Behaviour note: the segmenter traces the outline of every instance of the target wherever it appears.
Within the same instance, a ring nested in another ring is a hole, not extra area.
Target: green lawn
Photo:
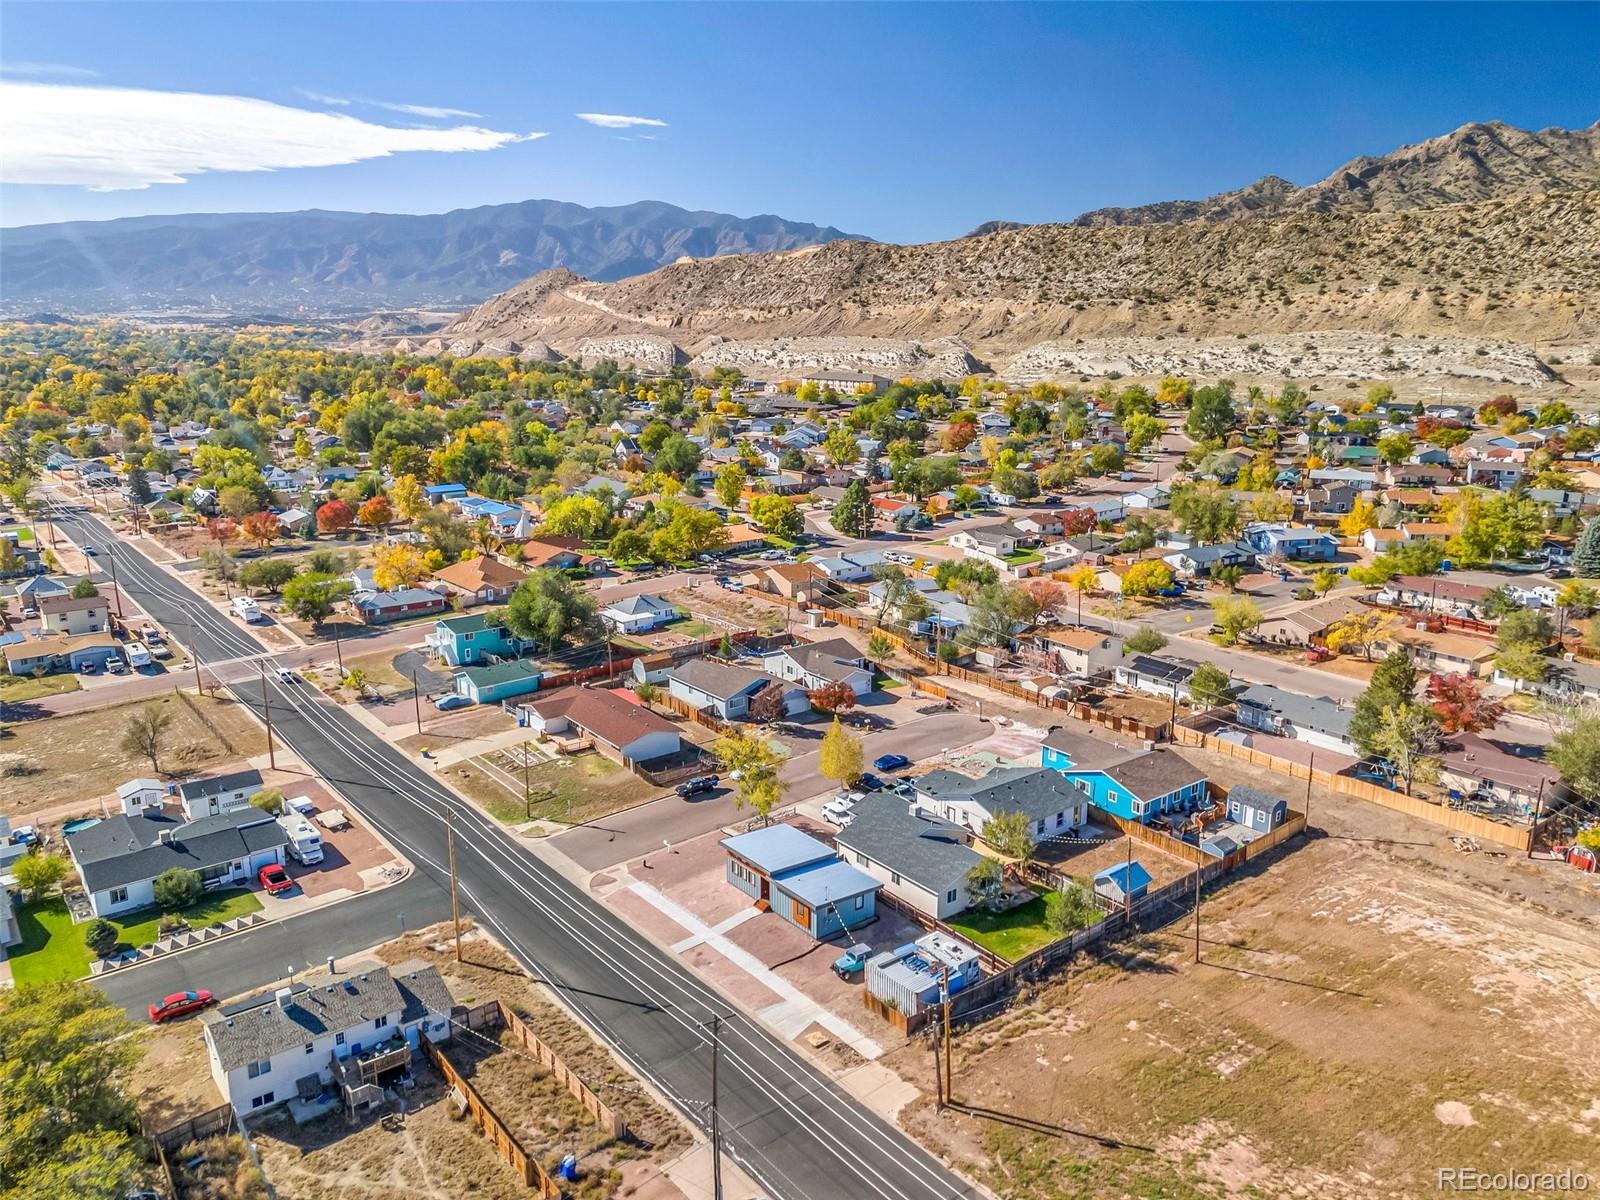
[[[23,942],[9,952],[14,980],[18,985],[84,977],[88,974],[92,955],[83,942],[83,931],[88,923],[74,926],[64,900],[57,898],[17,908],[17,915]],[[192,928],[201,928],[262,909],[256,894],[242,888],[212,893],[181,914]],[[111,921],[119,929],[119,941],[134,949],[156,940],[162,914],[156,909],[144,909]]]
[[[76,676],[69,672],[58,672],[37,678],[30,676],[0,675],[0,700],[17,703],[80,690],[80,684]]]
[[[1021,565],[1041,561],[1043,557],[1040,553],[1030,550],[1020,550],[1005,556],[1004,561],[1010,565]]]
[[[1043,895],[1037,895],[1033,900],[1004,912],[993,913],[970,908],[948,922],[957,933],[1011,962],[1056,940],[1058,936],[1045,927],[1045,907]]]
[[[696,619],[676,623],[671,626],[671,631],[690,637],[704,637],[716,631],[717,627],[705,621]]]

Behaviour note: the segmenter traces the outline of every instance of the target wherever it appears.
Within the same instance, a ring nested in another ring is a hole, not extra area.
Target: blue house
[[[1281,524],[1247,526],[1243,535],[1243,541],[1260,554],[1301,561],[1330,561],[1336,557],[1338,548],[1337,541],[1328,533],[1308,527],[1298,527]]]
[[[1147,894],[1152,878],[1147,870],[1137,860],[1104,869],[1093,876],[1093,887],[1096,894],[1115,904],[1121,904],[1142,898]]]
[[[1228,820],[1258,833],[1267,833],[1277,828],[1287,819],[1288,809],[1287,801],[1273,794],[1245,785],[1232,787],[1228,793],[1226,808]]]
[[[497,703],[539,691],[542,673],[533,662],[526,660],[513,660],[490,666],[469,667],[457,672],[454,678],[454,691],[480,704]]]
[[[447,501],[457,501],[465,499],[469,493],[464,483],[446,482],[427,485],[423,489],[425,497],[430,504],[437,504]]]
[[[535,642],[518,639],[505,627],[500,613],[486,612],[437,620],[433,630],[425,639],[426,644],[450,666],[473,666],[483,663],[491,656],[498,658],[515,658],[534,646]]]
[[[727,881],[779,916],[821,940],[874,919],[878,880],[841,860],[832,848],[791,825],[777,824],[722,840],[728,854]]]
[[[1088,791],[1091,805],[1127,820],[1147,823],[1158,815],[1188,812],[1205,805],[1207,792],[1205,774],[1175,752],[1162,747],[1128,760],[1093,770],[1068,769],[1062,773]]]

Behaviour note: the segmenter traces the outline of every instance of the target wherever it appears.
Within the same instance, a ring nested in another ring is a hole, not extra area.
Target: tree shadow
[[[965,1115],[1006,1125],[1042,1135],[1059,1138],[1077,1138],[1091,1141],[1106,1149],[1129,1150],[1154,1154],[1154,1148],[1140,1144],[1127,1142],[1108,1135],[1098,1134],[1032,1118],[988,1108],[970,1105],[951,1098],[948,1107]]]

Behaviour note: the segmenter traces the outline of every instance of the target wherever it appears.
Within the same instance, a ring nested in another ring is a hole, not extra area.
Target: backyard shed
[[[1120,904],[1143,898],[1147,893],[1153,877],[1137,860],[1104,869],[1093,876],[1094,892],[1103,898],[1116,904]]]

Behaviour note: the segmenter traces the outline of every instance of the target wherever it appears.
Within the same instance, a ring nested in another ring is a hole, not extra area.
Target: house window
[[[110,890],[109,895],[109,902],[112,904],[122,904],[127,903],[129,898],[128,889],[125,887],[117,887]]]
[[[271,1058],[256,1062],[252,1062],[248,1064],[247,1073],[248,1077],[253,1079],[271,1072]]]
[[[257,1109],[275,1102],[275,1092],[268,1092],[253,1098],[251,1102],[252,1109]]]
[[[1149,804],[1145,800],[1135,799],[1132,802],[1132,811],[1135,816],[1144,816],[1149,810]]]
[[[373,1024],[375,1029],[382,1029],[388,1025],[388,1017],[386,1014],[375,1017]]]
[[[342,1045],[346,1044],[346,1036],[344,1032],[337,1032],[335,1039],[336,1045]]]
[[[812,914],[811,908],[798,900],[792,900],[792,914],[795,922],[804,926],[809,926]]]
[[[857,896],[854,900],[854,910],[859,911],[864,910],[865,906],[865,896]]]
[[[898,872],[891,872],[891,882],[897,885],[901,883],[901,878]]]
[[[1041,835],[1045,833],[1046,827],[1046,822],[1041,818],[1037,823],[1036,832]]]
[[[1057,813],[1055,820],[1055,824],[1058,829],[1065,824],[1065,813]]]
[[[304,1053],[308,1055],[314,1053],[314,1043],[306,1043],[304,1047]]]
[[[868,865],[868,861],[867,856],[859,852],[856,852],[855,857],[858,865]]]
[[[954,903],[956,899],[957,893],[956,889],[950,889],[946,894],[946,901],[949,903]]]

